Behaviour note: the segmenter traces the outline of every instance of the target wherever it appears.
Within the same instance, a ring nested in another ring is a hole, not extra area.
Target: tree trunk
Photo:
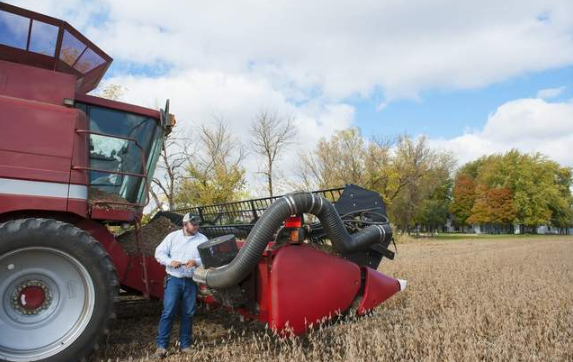
[[[272,179],[273,171],[273,164],[271,159],[269,159],[268,168],[268,172],[267,176],[268,178],[268,184],[269,196],[272,197],[273,195],[273,183]]]

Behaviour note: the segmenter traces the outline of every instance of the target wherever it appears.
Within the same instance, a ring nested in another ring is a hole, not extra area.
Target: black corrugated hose
[[[366,250],[373,244],[386,242],[392,238],[392,230],[389,224],[373,225],[367,227],[362,230],[351,235],[347,231],[341,219],[333,205],[324,197],[305,192],[287,195],[277,200],[268,208],[257,222],[248,236],[245,244],[230,264],[213,270],[196,270],[194,278],[197,282],[206,283],[210,288],[223,289],[237,285],[249,275],[256,266],[273,235],[287,217],[302,213],[309,213],[318,217],[324,228],[325,232],[335,249],[341,253],[348,253]]]

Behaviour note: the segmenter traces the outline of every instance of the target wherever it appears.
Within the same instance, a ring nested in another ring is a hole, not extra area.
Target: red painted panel
[[[75,225],[79,228],[87,232],[104,246],[108,254],[109,254],[116,269],[117,274],[120,279],[120,284],[122,278],[125,274],[128,266],[129,258],[115,238],[104,225],[88,219],[82,219]]]
[[[263,321],[268,322],[270,318],[270,311],[272,307],[271,302],[271,291],[270,284],[270,261],[268,257],[263,257],[259,262],[257,267],[256,274],[256,299],[259,305],[259,319]]]
[[[120,210],[106,209],[102,206],[103,207],[92,207],[91,218],[97,220],[108,220],[129,222],[133,222],[138,217],[141,212],[132,211],[124,210]]]
[[[269,325],[280,333],[288,333],[287,326],[297,335],[304,333],[309,324],[316,323],[337,313],[347,310],[353,301],[360,287],[360,268],[355,264],[337,257],[329,255],[309,247],[292,245],[279,249],[273,261],[271,275],[271,301],[272,305],[271,318]]]
[[[76,120],[77,111],[69,108],[43,103],[0,96],[0,108],[2,112],[0,120],[0,177],[14,178],[65,183],[69,183],[73,142],[75,133],[74,128]]]
[[[63,183],[68,183],[70,176],[70,160],[66,158],[52,157],[39,154],[33,154],[9,151],[4,151],[0,149],[0,177],[8,178],[21,179],[36,181],[43,181]],[[4,137],[0,134],[0,143]]]
[[[30,66],[0,60],[0,78],[5,80],[0,83],[0,95],[26,99],[58,105],[62,105],[64,98],[74,99],[76,77],[71,75]]]
[[[363,298],[358,308],[357,313],[360,315],[366,314],[380,304],[401,290],[399,281],[383,274],[368,267],[364,267],[366,277]]]
[[[89,219],[85,219],[78,222],[76,226],[86,231],[102,244],[111,258],[116,269],[117,275],[121,285],[144,293],[144,286],[141,262],[141,257],[137,255],[130,255],[126,254],[122,246],[108,230],[104,225]],[[164,268],[152,257],[143,257],[146,264],[150,290],[150,296],[157,298],[162,298],[163,294],[163,281],[166,274]]]
[[[122,286],[131,288],[142,293],[143,294],[145,290],[143,270],[142,270],[142,258],[138,255],[126,255],[126,259],[120,259],[122,269],[122,273],[118,273],[118,277]],[[163,284],[166,273],[165,268],[158,263],[153,257],[145,256],[143,260],[145,260],[149,282],[149,292],[150,296],[159,299],[163,298]]]
[[[14,195],[0,194],[0,214],[16,211],[25,210],[39,210],[62,211],[66,211],[67,207],[67,198],[40,197],[36,196],[28,196]]]
[[[74,139],[77,110],[66,107],[7,97],[0,95],[0,108],[2,112],[0,119],[0,149],[7,151],[18,152],[71,159]],[[51,169],[49,164],[44,169]]]
[[[86,200],[72,199],[68,199],[68,208],[67,206],[68,211],[79,215],[83,217],[87,217],[87,210],[88,206]]]
[[[149,281],[150,293],[151,296],[159,299],[163,298],[163,293],[164,289],[163,286],[165,275],[166,277],[165,267],[161,265],[156,261],[154,257],[146,257],[145,259],[146,261],[147,273]]]

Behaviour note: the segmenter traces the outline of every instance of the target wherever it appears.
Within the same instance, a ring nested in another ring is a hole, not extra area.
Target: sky
[[[461,164],[484,155],[516,148],[526,152],[541,152],[564,165],[573,165],[573,0],[431,0],[320,0],[310,1],[288,0],[203,1],[65,0],[8,0],[13,4],[66,20],[115,59],[102,84],[120,84],[126,87],[124,101],[154,108],[170,97],[172,110],[179,122],[179,131],[193,135],[198,126],[212,122],[214,116],[226,118],[236,137],[247,143],[249,124],[260,110],[271,109],[295,118],[300,140],[280,162],[283,169],[293,168],[298,152],[312,149],[318,140],[346,127],[359,127],[365,138],[405,134],[428,137],[432,147],[452,152]],[[259,164],[253,155],[247,159],[247,168],[255,173]]]

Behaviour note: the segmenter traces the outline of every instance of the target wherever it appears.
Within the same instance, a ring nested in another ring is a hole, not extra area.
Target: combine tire
[[[0,225],[0,361],[11,361],[73,362],[83,360],[96,349],[101,336],[108,331],[108,323],[113,314],[113,302],[118,290],[116,274],[111,260],[101,245],[86,232],[70,224],[54,220],[30,218],[8,221]]]

